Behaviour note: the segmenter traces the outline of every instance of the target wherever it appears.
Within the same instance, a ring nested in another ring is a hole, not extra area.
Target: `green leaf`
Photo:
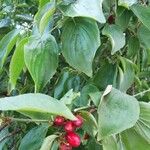
[[[131,11],[128,11],[130,10],[123,8],[125,7],[118,7],[116,13],[115,24],[119,26],[120,26],[120,27],[124,32],[128,26],[128,25],[130,21],[130,19],[132,15]]]
[[[50,8],[49,9],[42,17],[39,24],[39,29],[41,33],[43,33],[45,29],[49,24],[50,21],[53,17],[55,11],[55,7],[56,3],[55,5],[55,0],[52,0],[50,4]]]
[[[148,28],[142,25],[142,27],[141,25],[139,29],[138,27],[138,37],[140,41],[140,42],[145,48],[150,49],[150,44],[149,40],[150,34],[150,30],[148,30]]]
[[[39,150],[45,137],[48,130],[48,127],[50,126],[46,125],[41,125],[39,126],[38,126],[30,130],[24,137],[21,142],[20,147],[19,145],[19,150],[28,150],[26,149],[31,150]]]
[[[133,84],[135,76],[135,67],[133,63],[129,60],[123,57],[120,57],[121,64],[122,68],[120,66],[118,69],[119,72],[118,73],[117,83],[118,85],[117,87],[120,91],[125,92],[129,89],[132,84]]]
[[[59,142],[55,140],[52,145],[51,150],[58,150],[59,146]]]
[[[96,87],[95,91],[92,91],[88,94],[91,100],[92,102],[93,100],[94,105],[97,106],[99,105],[102,94],[102,92],[100,92]]]
[[[76,1],[66,6],[67,5],[60,5],[59,7],[61,11],[62,11],[65,16],[74,17],[86,17],[94,19],[99,22],[101,23],[105,23],[106,21],[103,13],[102,6],[102,1],[98,0],[92,0],[92,2],[91,4],[91,0],[76,0]]]
[[[140,105],[140,117],[137,123],[134,128],[135,128],[136,132],[140,135],[150,144],[150,105],[149,103],[141,102]]]
[[[112,88],[110,93],[109,94],[105,92],[98,108],[98,130],[99,128],[98,134],[98,138],[99,140],[111,135],[119,133],[124,130],[129,128],[133,127],[139,118],[139,112],[140,112],[139,108],[139,104],[137,100],[133,97],[123,93],[116,89]],[[107,88],[106,91],[108,90]]]
[[[102,142],[103,148],[105,150],[131,150],[135,149],[136,146],[136,150],[148,150],[150,145],[140,136],[137,133],[134,129],[135,128],[131,128],[131,129],[126,130],[123,132],[115,136],[106,137]]]
[[[59,99],[64,95],[65,95],[66,91],[64,94],[65,89],[65,87],[68,77],[69,79],[70,74],[68,70],[64,69],[63,69],[58,80],[54,90],[54,97],[58,99]]]
[[[142,138],[142,137],[138,135],[136,131],[132,128],[132,129],[127,130],[122,133],[121,132],[121,137],[123,144],[125,148],[125,150],[131,150],[135,149],[136,146],[136,150],[148,150],[150,148],[150,144],[148,144],[148,142]]]
[[[51,2],[47,3],[40,8],[39,9],[36,15],[35,16],[34,20],[40,32],[41,33],[46,32],[50,32],[48,31],[52,28],[53,24],[53,15],[55,11],[55,7],[56,3],[55,5],[55,0],[51,0]]]
[[[11,90],[15,88],[16,82],[22,70],[25,65],[24,58],[24,45],[28,42],[28,38],[25,38],[21,40],[16,47],[15,51],[12,57],[10,64],[9,73],[11,88]]]
[[[73,89],[69,90],[60,100],[61,101],[66,105],[71,105],[73,100],[77,97],[80,96],[80,93],[77,93],[73,92]]]
[[[117,148],[120,148],[118,146],[118,142],[115,136],[108,136],[110,137],[106,137],[102,142],[103,148],[103,150],[121,150]]]
[[[150,30],[150,18],[149,20],[150,12],[150,7],[149,6],[147,7],[137,4],[135,6],[134,4],[131,8],[131,9],[133,12],[144,25]]]
[[[106,85],[112,85],[115,80],[116,76],[116,69],[117,71],[116,67],[117,68],[115,64],[109,63],[108,61],[104,61],[102,64],[102,65],[99,69],[95,75],[93,79],[94,84],[101,90],[106,90],[104,89],[108,86]]]
[[[97,106],[99,104],[100,100],[100,95],[99,91],[97,87],[91,84],[88,84],[84,86],[81,91],[81,95],[78,101],[80,102],[78,102],[80,106],[87,106],[89,104],[90,100],[94,100],[93,101]],[[89,95],[96,92],[97,92],[99,93],[99,97],[94,97],[94,95]],[[95,99],[96,98],[98,99]]]
[[[13,30],[4,36],[0,42],[0,68],[1,70],[3,66],[7,57],[15,45],[19,34],[20,32],[20,30],[18,29],[14,29],[16,30]]]
[[[39,0],[39,8],[43,7],[45,5],[52,0]]]
[[[125,36],[123,32],[119,26],[115,25],[109,25],[107,24],[102,31],[103,35],[105,35],[109,37],[111,41],[112,47],[111,55],[112,53],[112,55],[114,54],[122,48],[124,47],[125,43]]]
[[[118,3],[118,5],[123,6],[127,8],[128,8],[134,4],[135,4],[139,1],[137,0],[119,0]]]
[[[90,138],[89,140],[88,138],[88,143],[86,145],[86,150],[102,150],[102,145],[98,142],[97,142],[95,138]]]
[[[6,111],[10,110],[13,111],[17,111],[23,114],[32,118],[37,118],[41,119],[42,117],[47,119],[48,117],[50,120],[52,114],[53,115],[60,115],[71,120],[77,119],[74,116],[66,106],[60,101],[58,101],[58,100],[46,95],[37,93],[38,94],[33,94],[29,93],[31,94],[25,94],[17,96],[11,97],[1,98],[0,101],[0,110]]]
[[[77,93],[80,91],[82,82],[83,82],[81,76],[77,73],[78,72],[68,68],[64,68],[60,74],[58,78],[58,82],[57,80],[54,90],[54,97],[58,99],[61,99],[70,89],[74,89],[72,90]]]
[[[127,56],[130,57],[135,57],[138,53],[140,49],[140,43],[138,38],[134,36],[133,36],[128,39],[128,43]]]
[[[47,83],[50,79],[55,73],[58,65],[58,47],[54,37],[52,35],[48,34],[43,34],[42,37],[40,35],[32,36],[30,37],[28,42],[25,46],[25,52],[24,50],[25,59],[25,63],[35,83],[35,87],[37,91],[41,90]]]
[[[58,136],[56,135],[51,135],[45,138],[41,147],[40,150],[50,150],[54,141]]]
[[[92,77],[92,64],[95,54],[97,50],[100,45],[100,35],[98,27],[95,21],[89,20],[91,19],[79,18],[75,18],[74,21],[71,19],[68,20],[65,24],[63,29],[62,38],[62,51],[63,55],[68,63],[73,67],[81,72],[83,72],[87,75],[91,77]]]
[[[96,135],[98,130],[98,126],[96,120],[92,114],[86,111],[80,111],[82,118],[83,116],[84,122],[83,127],[82,127],[84,131],[85,131],[90,135],[94,137],[96,136],[94,135]]]

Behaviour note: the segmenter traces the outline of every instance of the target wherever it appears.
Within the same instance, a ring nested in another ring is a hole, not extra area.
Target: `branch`
[[[141,97],[144,96],[145,93],[150,92],[150,87],[149,89],[142,92],[138,93],[132,96],[136,97],[141,96]]]

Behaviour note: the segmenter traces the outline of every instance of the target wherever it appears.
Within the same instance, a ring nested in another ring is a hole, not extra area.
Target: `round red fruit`
[[[60,116],[56,116],[56,118],[54,120],[54,124],[58,126],[60,126],[64,125],[65,120],[64,117]]]
[[[69,144],[73,147],[79,147],[81,142],[80,137],[80,136],[73,132],[70,132],[66,134],[66,139]]]
[[[65,132],[73,132],[75,128],[72,121],[67,121],[64,127]]]
[[[59,150],[72,150],[72,145],[71,147],[69,143],[61,143],[59,147]]]
[[[79,115],[76,116],[77,119],[73,121],[74,126],[80,128],[83,124],[83,118]]]

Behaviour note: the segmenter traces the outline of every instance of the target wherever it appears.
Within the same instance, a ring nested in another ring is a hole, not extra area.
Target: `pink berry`
[[[68,121],[68,123],[67,121],[64,127],[65,132],[70,132],[74,131],[75,128],[72,121]]]
[[[54,120],[54,124],[58,126],[60,126],[64,125],[64,121],[65,121],[64,117],[60,116],[56,116],[56,118]]]
[[[83,118],[79,115],[76,116],[76,118],[78,119],[73,121],[74,126],[80,128],[83,124]]]
[[[66,134],[66,139],[69,144],[73,147],[79,147],[81,142],[79,135],[77,135],[77,134],[73,132],[70,132]]]

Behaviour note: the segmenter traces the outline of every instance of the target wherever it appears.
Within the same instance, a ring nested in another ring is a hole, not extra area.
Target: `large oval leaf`
[[[104,0],[92,0],[92,3],[91,0],[77,0],[73,2],[68,5],[60,5],[60,9],[63,13],[65,16],[74,17],[88,17],[96,20],[100,22],[101,23],[105,23],[106,20],[105,19],[102,8],[102,1]]]
[[[135,124],[139,118],[139,112],[140,112],[139,108],[139,104],[137,100],[133,97],[123,93],[116,89],[112,88],[111,92],[107,95],[103,95],[101,102],[98,108],[98,130],[99,128],[98,135],[98,139],[102,139],[108,136],[119,133],[124,130],[130,128],[135,125]]]
[[[103,30],[102,33],[110,38],[112,46],[112,51],[111,53],[112,55],[121,49],[125,44],[125,36],[123,32],[119,26],[115,25],[106,25]]]
[[[19,145],[19,150],[28,150],[26,149],[31,150],[39,150],[43,142],[45,137],[48,130],[48,127],[50,126],[46,125],[42,125],[38,126],[30,130],[24,137],[21,142],[20,147]]]
[[[27,43],[28,39],[29,38],[25,38],[21,40],[16,47],[15,51],[12,57],[10,64],[9,73],[10,79],[11,89],[14,89],[16,84],[16,82],[22,70],[25,65],[24,58],[24,45]]]
[[[69,109],[65,106],[63,102],[59,101],[58,100],[46,95],[37,93],[38,94],[34,94],[30,93],[31,94],[25,94],[17,96],[11,97],[1,98],[0,101],[0,110],[6,111],[9,110],[13,111],[17,111],[23,114],[32,118],[41,118],[45,119],[45,117],[48,118],[50,118],[52,114],[56,115],[60,115],[71,120],[72,120],[76,119]]]
[[[42,37],[40,35],[32,36],[30,37],[28,42],[26,46],[25,44],[25,49],[24,53],[25,57],[25,62],[28,69],[35,83],[35,85],[36,91],[37,91],[43,88],[50,79],[54,74],[56,71],[58,63],[58,47],[54,37],[52,35],[48,34],[43,34]]]
[[[134,4],[131,8],[131,9],[133,12],[144,25],[150,30],[150,18],[149,20],[150,14],[150,7],[149,6],[147,7],[137,4],[135,6]]]
[[[73,20],[71,19],[66,22],[63,29],[62,38],[62,49],[63,55],[68,63],[73,67],[78,70],[85,73],[87,75],[91,77],[92,75],[92,64],[96,51],[100,45],[100,35],[98,27],[95,21],[91,21],[90,19],[77,18]]]

